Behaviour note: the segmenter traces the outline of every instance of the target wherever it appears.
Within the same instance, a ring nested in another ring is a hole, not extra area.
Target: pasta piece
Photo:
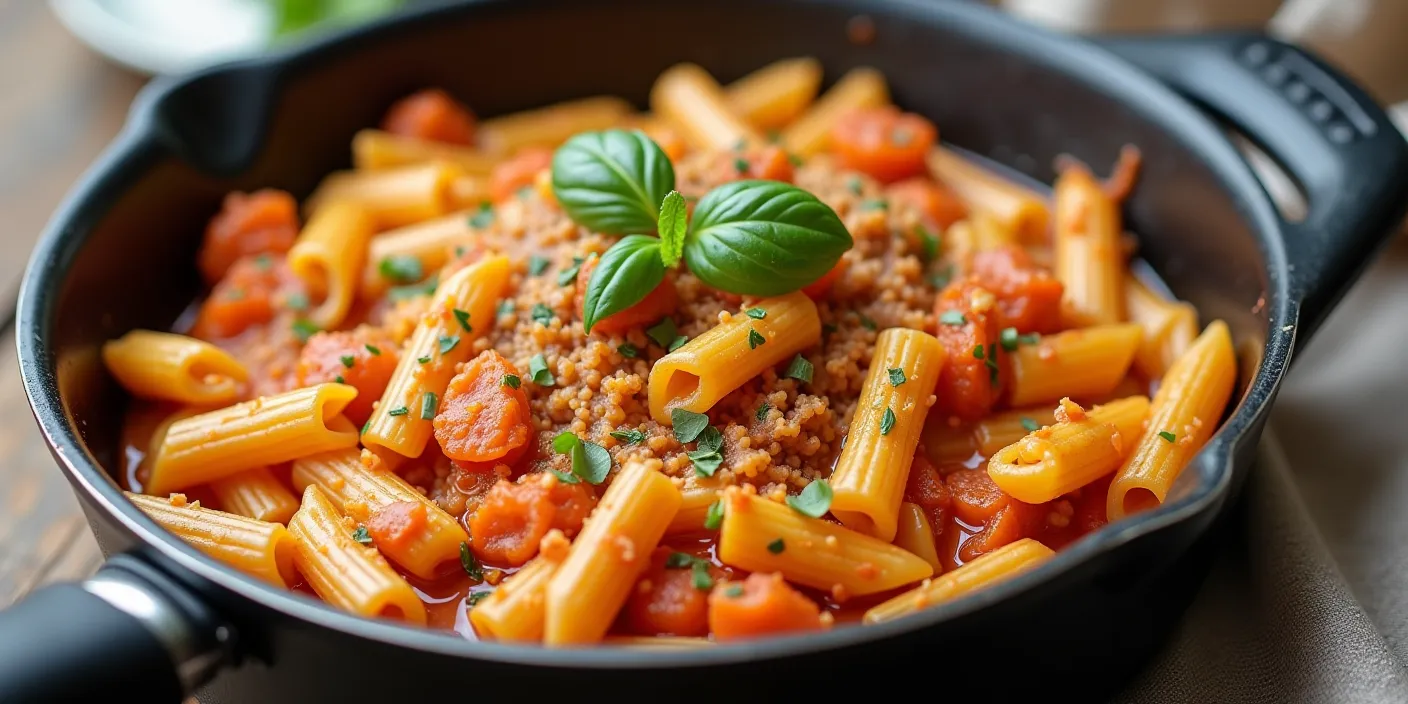
[[[422,505],[425,513],[424,527],[414,532],[404,541],[379,543],[378,547],[383,554],[412,574],[423,579],[433,579],[441,573],[441,566],[459,560],[461,546],[469,537],[458,521],[372,456],[354,447],[300,458],[292,464],[293,484],[301,491],[316,485],[338,509],[360,523],[367,524],[378,511],[394,504],[409,502]]]
[[[349,201],[362,207],[372,218],[378,229],[394,228],[439,216],[451,211],[455,206],[452,188],[460,174],[458,168],[446,162],[434,162],[373,171],[342,171],[328,174],[305,203],[311,220],[318,210],[336,201]]]
[[[1002,449],[1020,440],[1034,430],[1055,423],[1051,406],[1044,406],[1006,411],[984,418],[977,423],[974,431],[977,445],[977,452],[988,459]]]
[[[845,443],[830,479],[834,495],[831,513],[850,529],[891,542],[895,536],[907,475],[924,426],[934,388],[947,356],[942,344],[933,336],[917,330],[890,327],[879,335],[867,375],[863,384]]]
[[[158,450],[146,488],[146,493],[160,495],[209,482],[257,467],[276,464],[319,452],[355,446],[358,440],[358,430],[340,413],[356,395],[356,389],[347,385],[328,383],[299,389],[172,421]]]
[[[544,147],[555,148],[574,135],[582,132],[602,130],[619,125],[635,111],[624,99],[612,96],[595,96],[561,103],[484,120],[479,127],[479,142],[492,154],[509,154],[528,147]]]
[[[644,463],[632,462],[619,470],[571,547],[566,558],[548,584],[544,642],[551,646],[590,644],[600,641],[624,604],[636,580],[681,504],[680,493],[669,478]]]
[[[504,255],[490,256],[452,275],[439,285],[425,314],[404,347],[395,372],[366,426],[361,442],[368,447],[381,447],[407,457],[419,457],[431,435],[434,413],[424,413],[426,399],[442,399],[456,366],[473,357],[473,342],[491,329],[496,321],[496,306],[505,293],[510,271],[509,261]]]
[[[159,525],[208,556],[253,577],[280,587],[286,587],[296,582],[298,575],[295,568],[296,538],[282,525],[202,507],[197,503],[185,503],[185,497],[178,494],[168,499],[125,492],[127,498]]]
[[[780,60],[754,71],[724,88],[725,101],[732,112],[758,130],[779,129],[789,124],[805,111],[817,95],[822,78],[822,67],[819,61],[811,56]]]
[[[418,263],[420,272],[427,273],[437,270],[448,262],[454,247],[472,241],[473,235],[468,222],[472,212],[460,211],[446,216],[388,231],[371,239],[367,249],[367,260],[361,280],[362,299],[373,300],[380,298],[394,283],[412,283],[408,281],[390,281],[386,275],[387,265],[413,259]]]
[[[1140,435],[1149,411],[1149,399],[1143,396],[1134,396],[1095,407],[1087,413],[1081,412],[1049,427],[1035,431],[994,454],[988,466],[989,476],[1003,492],[1022,502],[1035,505],[1052,501],[1114,471]]]
[[[433,162],[450,162],[465,173],[486,176],[502,158],[471,147],[391,133],[374,129],[364,129],[353,135],[352,146],[354,168],[359,171],[372,171]]]
[[[1152,402],[1148,424],[1109,487],[1107,517],[1112,522],[1131,513],[1160,505],[1184,467],[1214,433],[1230,398],[1237,374],[1235,353],[1228,327],[1220,320],[1214,320],[1188,350],[1170,367]]]
[[[101,349],[106,368],[126,391],[137,397],[196,405],[219,405],[235,402],[241,395],[249,374],[242,363],[225,351],[206,342],[182,335],[134,329],[120,338],[106,342]]]
[[[665,119],[678,130],[688,143],[696,149],[709,150],[735,149],[740,145],[759,145],[764,143],[759,134],[730,110],[722,90],[712,76],[696,64],[678,64],[660,74],[651,90],[650,103],[655,114]]]
[[[924,559],[891,544],[835,524],[806,516],[785,505],[731,487],[725,490],[725,516],[718,543],[718,558],[726,564],[753,572],[780,572],[788,581],[843,595],[858,596],[885,591],[916,582],[933,574],[933,569]]]
[[[299,507],[299,499],[266,467],[258,467],[211,482],[209,486],[220,507],[227,512],[264,521],[286,524]]]
[[[944,570],[938,555],[933,528],[922,506],[904,501],[901,505],[898,528],[894,542],[896,546],[921,558],[933,568],[934,574],[939,574]]]
[[[736,314],[658,360],[651,369],[648,385],[648,400],[652,416],[658,423],[671,425],[671,413],[675,407],[702,414],[729,393],[767,369],[816,344],[820,340],[821,326],[815,303],[801,291],[761,300],[753,305],[768,312],[763,320]]]
[[[486,207],[492,203],[492,192],[490,179],[475,175],[461,175],[454,178],[450,183],[447,196],[447,212]]]
[[[711,647],[715,644],[707,638],[699,637],[664,636],[608,636],[602,641],[603,645],[627,648],[653,650],[688,650]]]
[[[721,483],[717,480],[699,477],[693,477],[688,485],[681,489],[682,504],[666,531],[667,535],[705,531],[705,524],[711,507],[720,500]]]
[[[1116,324],[1068,331],[1043,337],[1037,345],[1021,345],[1009,355],[1012,371],[1010,403],[1015,407],[1056,401],[1063,397],[1084,399],[1105,397],[1124,379],[1143,336],[1142,328],[1135,324]]]
[[[1055,183],[1053,195],[1055,218],[1055,274],[1064,286],[1066,313],[1072,322],[1080,326],[1119,323],[1125,320],[1124,281],[1125,260],[1122,249],[1122,226],[1117,204],[1084,166],[1072,165],[1064,170]]]
[[[861,67],[851,70],[817,100],[808,110],[782,131],[781,144],[788,152],[800,156],[810,156],[825,149],[829,142],[831,132],[837,121],[847,114],[861,108],[880,107],[890,103],[889,91],[883,74],[873,68]]]
[[[992,216],[1026,244],[1043,244],[1047,243],[1050,217],[1045,198],[1033,191],[989,171],[947,148],[937,147],[929,153],[928,162],[929,171],[935,178],[954,191],[971,212],[983,212]]]
[[[948,417],[940,413],[928,415],[921,435],[920,446],[929,462],[937,467],[948,467],[971,463],[978,450],[972,427],[965,425],[951,425]]]
[[[926,581],[923,585],[904,593],[868,610],[863,617],[864,624],[876,624],[891,621],[964,596],[983,588],[1013,578],[1040,565],[1055,554],[1051,549],[1033,539],[1024,538],[985,554],[944,575]]]
[[[374,223],[368,211],[353,202],[340,201],[331,203],[320,209],[311,217],[288,254],[288,264],[291,271],[302,280],[316,302],[316,306],[307,312],[307,318],[322,329],[334,329],[341,323],[351,307],[361,275],[368,244],[374,229]]]
[[[565,538],[560,531],[551,531],[544,539],[538,555],[505,581],[486,599],[470,610],[469,619],[479,636],[507,642],[542,642],[546,615],[546,592],[549,583],[558,570],[567,547]],[[560,543],[559,549],[546,549],[551,543]]]
[[[1144,327],[1144,335],[1134,360],[1134,366],[1147,378],[1154,379],[1161,378],[1173,362],[1187,350],[1198,333],[1196,309],[1188,303],[1165,300],[1153,292],[1134,276],[1126,273],[1124,291],[1127,311],[1131,321]]]
[[[353,537],[354,523],[340,514],[333,503],[314,485],[304,491],[301,507],[289,523],[289,531],[298,538],[296,564],[308,585],[322,600],[333,606],[361,616],[395,618],[422,625],[427,621],[424,605],[409,584],[395,572],[376,548],[358,543]]]

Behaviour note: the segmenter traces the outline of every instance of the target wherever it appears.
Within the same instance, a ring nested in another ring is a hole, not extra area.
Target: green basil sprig
[[[567,141],[554,155],[551,170],[554,195],[565,212],[578,224],[603,234],[649,233],[655,230],[658,210],[663,199],[674,188],[675,176],[672,162],[659,146],[640,131],[608,130],[578,134]]]
[[[661,240],[644,235],[629,235],[619,241],[605,252],[592,273],[583,302],[583,325],[588,332],[597,321],[628,308],[643,299],[660,284],[667,271],[661,255]]]

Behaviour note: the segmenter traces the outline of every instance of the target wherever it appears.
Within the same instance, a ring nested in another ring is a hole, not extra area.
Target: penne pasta
[[[275,523],[286,524],[299,507],[299,499],[266,467],[258,467],[213,481],[208,486],[222,510],[238,515]]]
[[[612,96],[595,96],[514,113],[484,120],[478,127],[479,142],[488,153],[498,155],[510,154],[526,147],[546,147],[555,148],[577,133],[602,130],[620,125],[635,110],[626,100]]]
[[[457,520],[382,464],[370,453],[353,447],[300,458],[292,464],[292,482],[301,492],[314,485],[342,512],[365,525],[380,511],[394,505],[409,502],[423,506],[425,519],[421,527],[404,540],[377,546],[385,556],[412,574],[423,579],[434,579],[442,573],[441,566],[459,561],[461,546],[469,537]]]
[[[134,329],[120,338],[103,343],[102,355],[105,366],[122,387],[134,396],[155,400],[162,400],[194,405],[219,405],[235,402],[244,392],[244,385],[248,379],[247,367],[227,352],[209,343],[182,335]]]
[[[724,88],[725,101],[732,113],[758,130],[782,129],[801,115],[817,96],[822,78],[822,65],[814,57],[800,57],[777,61],[747,75]]]
[[[442,215],[455,208],[457,199],[451,192],[461,171],[447,162],[433,162],[372,171],[342,171],[329,174],[306,201],[305,207],[310,221],[319,210],[336,201],[347,201],[362,207],[372,219],[378,229],[395,228]]]
[[[1055,554],[1051,549],[1033,539],[1024,538],[985,554],[944,575],[926,581],[923,585],[904,593],[868,610],[863,617],[864,624],[876,624],[894,620],[958,598],[978,590],[1015,577],[1040,565]]]
[[[288,461],[314,453],[355,446],[358,440],[357,430],[341,412],[356,395],[356,388],[347,385],[328,383],[299,389],[180,419],[171,423],[159,447],[145,491],[149,494],[160,495],[212,481],[254,468]]]
[[[890,101],[888,88],[883,75],[873,68],[861,67],[850,70],[804,113],[781,132],[781,143],[788,152],[800,156],[810,156],[826,148],[829,144],[831,131],[839,119],[857,109],[887,105]]]
[[[718,543],[718,557],[725,564],[753,572],[779,572],[789,581],[842,595],[859,596],[886,591],[928,578],[934,570],[924,559],[891,544],[830,522],[808,517],[785,505],[731,487],[724,492],[725,515]]]
[[[479,636],[507,642],[542,642],[546,616],[546,593],[548,585],[560,566],[566,541],[560,532],[553,531],[543,539],[544,547],[551,541],[562,542],[562,550],[540,550],[538,555],[500,585],[490,596],[470,610],[469,619]]]
[[[923,508],[913,503],[903,502],[900,509],[898,527],[894,541],[894,545],[921,558],[933,568],[934,574],[943,572],[943,566],[938,555],[933,528]]]
[[[678,64],[663,72],[652,87],[650,101],[653,112],[678,130],[685,141],[696,149],[711,150],[733,149],[740,145],[755,145],[764,143],[761,136],[750,126],[732,112],[718,83],[705,70],[694,64]]]
[[[718,480],[696,476],[688,480],[686,486],[681,489],[682,504],[666,530],[667,535],[698,532],[706,530],[706,523],[711,507],[721,501],[720,494],[721,484]]]
[[[1147,378],[1161,378],[1174,361],[1186,351],[1198,334],[1197,311],[1190,304],[1162,299],[1131,274],[1126,274],[1124,291],[1126,307],[1130,320],[1143,328],[1144,334],[1134,360],[1134,366]]]
[[[356,524],[336,511],[335,505],[315,486],[309,486],[304,492],[300,509],[290,521],[288,530],[298,538],[296,564],[308,585],[322,600],[335,607],[361,616],[399,619],[422,625],[427,621],[424,605],[409,584],[393,570],[376,548],[358,543],[353,537]]]
[[[975,426],[974,433],[978,453],[984,458],[990,458],[1000,450],[1020,440],[1034,430],[1055,423],[1053,411],[1049,405],[1008,411],[995,414],[978,421]]]
[[[403,349],[396,369],[362,434],[364,446],[384,448],[406,457],[419,457],[433,432],[432,419],[419,412],[429,393],[441,399],[456,367],[473,356],[473,342],[491,329],[496,319],[496,306],[505,293],[510,271],[508,258],[495,254],[459,271],[440,283],[425,314]],[[462,323],[457,312],[466,314]]]
[[[990,215],[1026,245],[1047,243],[1050,216],[1045,197],[989,171],[947,148],[937,147],[928,155],[927,164],[930,174],[955,192],[971,212],[981,212]]]
[[[374,229],[374,223],[368,212],[359,205],[348,201],[331,202],[312,215],[288,255],[289,269],[304,282],[316,304],[306,315],[309,320],[323,329],[332,329],[339,325],[350,310],[362,272],[368,244]]]
[[[821,339],[821,325],[815,303],[801,291],[761,300],[752,306],[766,310],[766,317],[758,320],[739,313],[691,340],[659,360],[651,368],[648,384],[648,400],[652,416],[658,423],[669,425],[672,411],[678,408],[702,414],[728,394],[767,369],[814,345]],[[759,344],[758,335],[765,341]]]
[[[488,176],[496,165],[503,160],[501,156],[487,153],[476,148],[391,133],[373,129],[364,129],[355,134],[352,141],[353,165],[357,171],[372,171],[437,162],[450,163],[466,174]]]
[[[1110,485],[1107,508],[1108,520],[1114,521],[1134,512],[1156,507],[1162,503],[1184,467],[1214,433],[1230,398],[1237,372],[1235,353],[1229,331],[1224,321],[1216,320],[1207,327],[1188,350],[1170,368],[1153,400],[1147,425]]]
[[[988,465],[988,474],[996,485],[1005,493],[1020,501],[1030,504],[1042,504],[1056,499],[1114,471],[1140,436],[1149,411],[1149,399],[1143,396],[1136,396],[1107,403],[1032,433],[994,454]]]
[[[1044,337],[1035,345],[1021,345],[1009,355],[1012,373],[1009,401],[1014,407],[1056,401],[1063,397],[1082,399],[1103,398],[1121,383],[1130,367],[1143,335],[1142,327],[1134,324],[1118,324],[1072,330]]]
[[[1124,281],[1125,258],[1122,249],[1122,224],[1117,204],[1084,166],[1073,165],[1067,167],[1056,180],[1053,193],[1055,217],[1055,275],[1063,285],[1065,314],[1074,326],[1115,324],[1125,320]]]
[[[916,330],[890,328],[880,333],[847,435],[847,439],[829,481],[834,493],[831,513],[850,529],[890,542],[894,539],[898,523],[900,506],[910,466],[924,426],[934,388],[948,354],[935,336]]]
[[[392,264],[408,259],[414,259],[422,273],[434,272],[446,264],[456,246],[465,245],[473,240],[473,233],[468,223],[472,213],[468,211],[461,211],[445,216],[388,231],[370,239],[367,249],[366,263],[361,278],[360,292],[363,299],[374,300],[383,295],[394,283],[411,283],[407,281],[394,282],[388,279],[385,273]]]
[[[182,495],[164,498],[124,492],[128,499],[159,525],[210,557],[251,576],[277,586],[286,587],[295,583],[298,576],[295,566],[296,538],[282,525],[202,507],[197,503],[187,503]]]
[[[451,180],[447,193],[447,206],[444,212],[451,212],[469,209],[490,207],[492,202],[492,193],[489,180],[483,176],[473,175],[460,175]]]
[[[549,646],[583,645],[599,642],[624,604],[640,572],[649,562],[650,552],[656,547],[681,503],[680,493],[669,478],[644,463],[633,462],[620,469],[572,545],[563,563],[552,577],[547,587],[544,641]]]

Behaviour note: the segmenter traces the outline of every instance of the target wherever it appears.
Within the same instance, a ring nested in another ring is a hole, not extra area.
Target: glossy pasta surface
[[[592,95],[485,120],[470,112],[476,98],[428,88],[400,99],[349,141],[351,169],[330,173],[301,203],[278,191],[231,195],[212,217],[197,267],[210,287],[171,332],[130,331],[104,345],[104,364],[134,400],[123,437],[123,488],[160,525],[237,570],[352,613],[451,631],[465,638],[549,647],[675,649],[891,621],[1020,575],[1107,523],[1178,498],[1178,477],[1213,435],[1237,384],[1236,360],[1227,326],[1164,294],[1157,280],[1135,278],[1121,202],[1137,184],[1138,150],[1127,149],[1117,165],[1062,162],[1050,193],[1021,186],[941,143],[942,127],[893,104],[884,75],[868,66],[829,76],[814,57],[792,57],[725,84],[694,63],[667,68],[652,89],[647,113],[613,95]]]

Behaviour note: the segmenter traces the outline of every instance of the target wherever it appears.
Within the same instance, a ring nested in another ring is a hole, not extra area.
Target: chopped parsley
[[[709,419],[707,415],[678,408],[674,408],[671,413],[671,423],[673,427],[673,432],[677,440],[682,443],[694,442],[705,429],[709,427]]]
[[[872,319],[861,313],[857,313],[861,325],[868,330],[874,331],[878,329],[877,323]]]
[[[667,352],[672,352],[683,346],[688,342],[689,338],[683,335],[677,335],[670,343],[667,348]]]
[[[695,562],[691,570],[692,585],[697,589],[702,591],[706,591],[712,588],[714,583],[713,579],[709,572],[709,566],[707,562],[700,560]]]
[[[376,346],[369,344],[363,345],[370,354],[374,356],[378,356],[381,354],[381,350]]]
[[[748,342],[750,349],[755,349],[759,346],[766,343],[767,339],[755,329],[750,328],[748,336]]]
[[[468,224],[475,229],[483,229],[488,227],[494,222],[494,212],[491,205],[486,202],[481,204],[479,209],[474,215],[469,218]]]
[[[501,385],[516,389],[520,388],[521,384],[521,380],[519,376],[512,374],[507,374],[502,378]]]
[[[438,398],[436,393],[427,391],[423,396],[420,417],[424,420],[433,420],[438,410]]]
[[[785,551],[785,543],[783,538],[780,537],[768,543],[766,547],[769,552],[773,554],[779,554]]]
[[[749,172],[750,164],[746,159],[740,157],[734,159],[734,168],[739,174],[743,174]]]
[[[691,567],[693,565],[695,558],[688,554],[680,552],[672,552],[666,557],[665,566],[668,569],[682,569]]]
[[[772,407],[770,403],[765,402],[760,405],[755,413],[755,418],[760,421],[765,421]]]
[[[940,251],[940,239],[921,224],[915,225],[915,233],[919,239],[923,261],[927,263],[931,262],[938,258]]]
[[[549,260],[539,255],[531,255],[528,260],[528,271],[531,276],[538,276],[544,273],[550,264]]]
[[[724,595],[729,598],[740,598],[744,593],[744,587],[739,584],[733,584],[724,589]]]
[[[1158,436],[1167,442],[1174,443],[1177,439],[1175,434],[1171,432],[1167,431],[1159,431]]]
[[[647,335],[661,347],[669,348],[678,335],[678,331],[674,321],[671,317],[666,317],[653,326],[646,330]]]
[[[889,381],[893,387],[897,387],[905,383],[908,380],[902,368],[889,368],[887,371]]]
[[[964,314],[958,310],[949,310],[940,315],[939,322],[945,325],[956,326],[960,326],[966,324],[967,320]]]
[[[395,287],[389,290],[388,295],[389,299],[395,302],[399,302],[433,294],[438,286],[438,275],[433,275],[424,282],[405,286]]]
[[[985,359],[985,350],[984,345],[980,344],[975,346],[972,352],[974,358],[981,360]]]
[[[254,262],[256,268],[262,271],[267,271],[272,265],[272,258],[266,253],[262,253],[255,257]]]
[[[565,473],[552,468],[548,468],[548,471],[556,477],[561,482],[565,484],[577,484],[581,482],[575,475],[569,473]]]
[[[393,409],[388,412],[388,415],[393,416],[403,416],[409,414],[409,409],[405,406],[400,406],[400,407]]]
[[[797,354],[790,363],[785,373],[786,377],[792,378],[809,384],[813,380],[814,368],[812,363],[801,355]]]
[[[573,433],[565,431],[553,438],[552,446],[557,453],[570,455],[572,475],[593,485],[600,485],[609,473],[612,463],[610,453],[602,446],[581,439]]]
[[[862,194],[862,180],[857,176],[850,176],[846,182],[846,186],[851,193],[858,196]]]
[[[707,510],[705,520],[703,525],[706,530],[717,530],[721,525],[725,515],[723,501],[720,499],[712,503]]]
[[[624,342],[617,347],[617,351],[624,357],[630,359],[634,359],[639,357],[639,350],[636,346],[629,342]]]
[[[497,307],[497,314],[501,316],[511,314],[515,312],[515,302],[511,299],[502,300]]]
[[[429,356],[423,356],[416,359],[419,364],[425,364],[430,362],[432,358]]]
[[[645,433],[637,429],[631,429],[619,430],[610,431],[610,436],[629,445],[634,445],[643,442],[647,437]]]
[[[472,579],[483,582],[484,578],[483,568],[471,551],[467,542],[462,542],[460,546],[460,563],[465,573]]]
[[[746,315],[751,318],[760,320],[765,318],[767,314],[765,309],[758,307],[747,309]]]
[[[887,435],[892,431],[896,423],[897,419],[893,410],[887,407],[881,419],[879,426],[881,436]]]
[[[420,281],[424,275],[423,265],[419,258],[411,255],[393,255],[384,258],[379,262],[378,271],[383,277],[391,281],[404,284]]]
[[[353,540],[363,545],[369,545],[373,543],[373,540],[366,527],[359,524],[352,534]]]
[[[460,309],[456,308],[452,310],[453,316],[466,333],[473,332],[469,322],[470,318],[470,313]]]
[[[285,305],[288,309],[296,311],[305,311],[309,306],[309,300],[306,294],[302,292],[294,292],[287,295],[285,299]]]
[[[321,331],[321,327],[310,321],[302,319],[297,319],[291,325],[292,331],[297,338],[302,343],[307,343],[310,337]]]
[[[832,489],[825,480],[815,480],[810,483],[796,496],[787,496],[786,503],[795,511],[813,518],[820,518],[829,511],[833,495]]]
[[[441,355],[447,354],[457,346],[460,340],[459,336],[443,336],[438,339],[438,348]]]
[[[1033,432],[1039,429],[1040,425],[1034,420],[1023,416],[1020,420],[1022,428],[1028,432]]]
[[[339,384],[345,384],[345,378],[341,375],[337,375],[334,379],[335,382]]]
[[[861,211],[878,210],[888,210],[888,202],[883,199],[869,199],[861,202],[860,207]]]
[[[582,261],[582,257],[573,257],[573,265],[560,272],[557,278],[557,283],[561,286],[567,286],[573,284],[576,280],[579,273]]]
[[[466,599],[468,606],[472,608],[478,605],[482,601],[492,595],[493,591],[478,591],[476,592],[471,592]]]
[[[541,303],[537,303],[532,308],[530,314],[530,319],[545,326],[549,325],[555,316],[551,308]]]
[[[529,366],[529,379],[538,385],[546,387],[555,385],[555,379],[548,367],[546,360],[542,354],[537,354],[530,359]]]

